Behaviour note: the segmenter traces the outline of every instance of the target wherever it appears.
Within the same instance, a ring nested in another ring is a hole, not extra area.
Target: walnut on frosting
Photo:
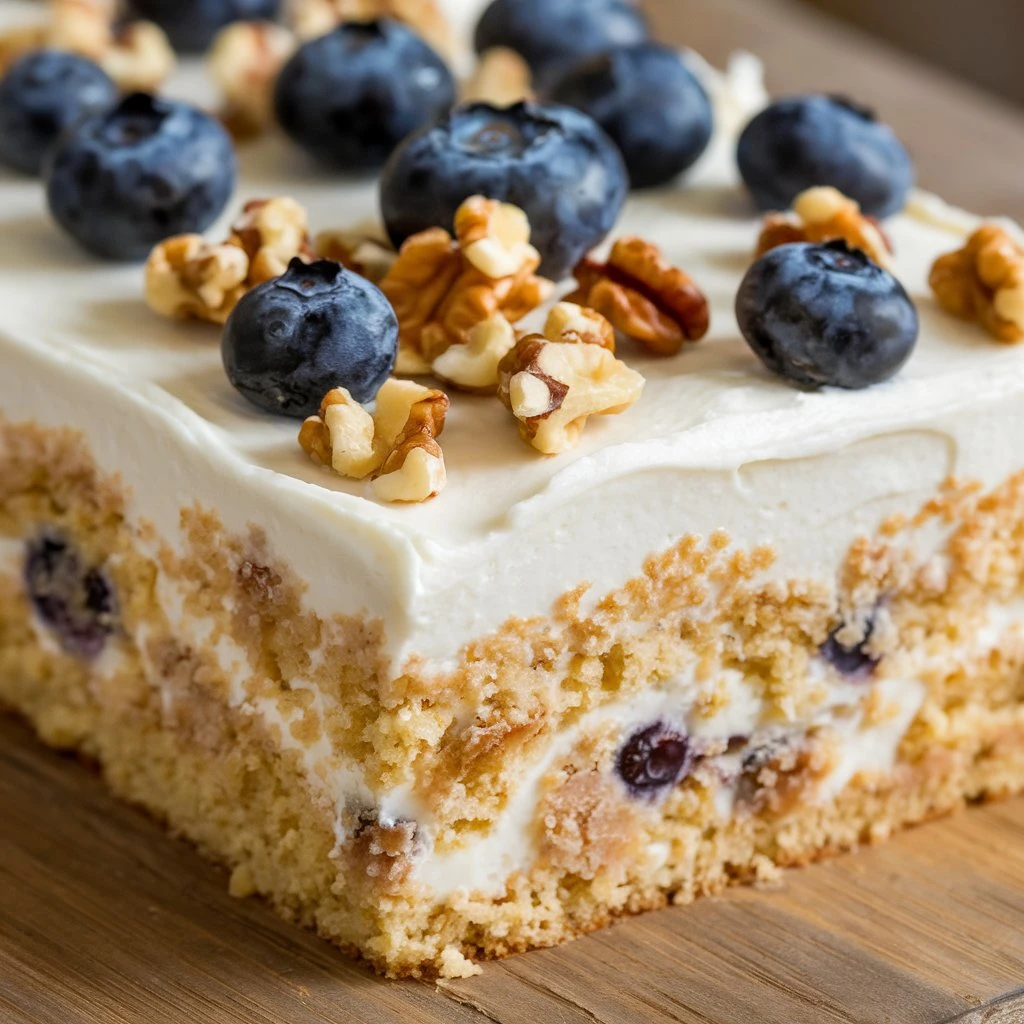
[[[0,34],[0,73],[21,56],[44,47],[77,53],[98,63],[124,92],[157,90],[175,68],[175,54],[165,34],[155,23],[144,21],[118,22],[118,5],[112,0],[50,0],[47,9],[47,20],[41,23],[13,28]]]
[[[583,259],[574,272],[579,288],[567,298],[570,302],[599,311],[621,334],[637,341],[654,354],[668,356],[677,354],[686,342],[695,342],[704,337],[710,325],[709,303],[703,293],[683,270],[671,265],[656,246],[638,237],[617,240],[606,263],[589,258]]]
[[[325,396],[318,414],[307,419],[300,430],[299,444],[315,462],[330,467],[340,475],[359,480],[371,477],[370,490],[381,501],[418,504],[435,496],[445,487],[446,475],[443,453],[437,439],[443,433],[449,402],[443,391],[392,378],[385,382],[377,397],[376,412],[372,415],[354,400],[345,388],[335,388]]]
[[[873,262],[888,270],[892,270],[891,245],[877,221],[863,214],[858,203],[833,187],[821,186],[806,190],[794,200],[792,211],[787,213],[770,213],[765,218],[756,253],[757,258],[782,245],[803,242],[818,244],[843,239],[852,247],[863,251]]]
[[[530,228],[524,213],[517,208],[475,195],[464,202],[455,215],[455,239],[441,228],[430,229],[408,238],[380,286],[393,305],[400,327],[400,350],[396,372],[403,376],[429,372],[432,363],[452,346],[466,343],[472,328],[499,313],[514,324],[543,303],[554,289],[552,283],[536,275],[541,255],[529,244]]]
[[[529,335],[521,338],[499,366],[499,397],[517,420],[521,436],[543,454],[558,454],[576,447],[589,416],[617,414],[624,411],[639,399],[645,383],[644,378],[616,357],[609,349],[597,344],[549,340],[542,335]]]
[[[259,135],[273,123],[273,89],[278,73],[297,45],[295,35],[282,25],[266,21],[244,21],[231,23],[217,35],[209,52],[208,63],[211,76],[220,88],[225,102],[220,117],[236,139],[244,139]]]
[[[1015,344],[1024,341],[1024,247],[1001,225],[990,223],[982,226],[968,238],[963,248],[939,257],[931,269],[930,283],[937,300],[944,310],[958,318],[979,323],[994,337],[1004,343]]]
[[[342,23],[348,21],[371,21],[380,18],[389,18],[403,22],[420,36],[439,53],[450,59],[457,55],[458,49],[455,33],[436,0],[291,0],[289,22],[301,39],[307,40],[326,34]]]
[[[549,341],[556,341],[595,344],[605,348],[614,353],[615,349],[615,331],[611,323],[600,312],[566,301],[557,304],[551,309],[544,327],[543,334]]]
[[[172,237],[156,246],[148,259],[145,270],[145,299],[150,308],[161,315],[177,319],[196,319],[224,324],[240,299],[252,288],[281,275],[295,256],[308,260],[315,258],[309,242],[306,210],[289,196],[248,202],[233,226],[229,237],[224,243],[210,244],[197,234]]]
[[[340,263],[347,269],[377,284],[386,276],[396,260],[397,256],[382,226],[375,222],[369,221],[348,229],[322,231],[315,236],[312,247],[320,257]]]
[[[451,346],[436,359],[431,366],[431,372],[443,382],[459,390],[477,394],[495,394],[498,386],[498,368],[502,360],[515,345],[517,340],[514,328],[502,314],[498,313],[476,325],[470,330],[465,343]]]

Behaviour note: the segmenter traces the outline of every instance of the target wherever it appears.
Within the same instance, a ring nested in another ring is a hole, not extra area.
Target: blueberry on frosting
[[[580,62],[559,79],[546,95],[550,100],[585,111],[603,128],[623,154],[634,189],[665,185],[696,162],[706,149],[713,132],[712,108],[707,93],[677,51],[653,42],[615,48]]]
[[[280,72],[275,91],[276,117],[287,134],[323,164],[347,171],[372,170],[381,166],[404,138],[449,111],[457,93],[452,75],[443,60],[419,37],[399,22],[384,19],[365,23],[349,22],[301,47]]]
[[[638,6],[631,0],[494,0],[484,12],[477,26],[475,38],[476,49],[480,54],[493,47],[506,47],[518,52],[530,66],[538,80],[542,81],[563,70],[576,60],[603,52],[613,47],[641,42],[648,38],[648,25]]]
[[[158,243],[172,235],[201,232],[219,216],[234,189],[237,165],[231,141],[224,129],[210,116],[186,104],[140,93],[129,95],[114,110],[85,119],[60,140],[49,156],[44,174],[52,217],[87,250],[101,257],[118,260],[143,260]]]
[[[20,58],[0,81],[0,162],[27,174],[37,174],[41,171],[45,155],[65,130],[84,118],[108,110],[116,104],[119,94],[114,83],[100,67],[82,56],[53,50],[40,50]]]
[[[88,565],[74,545],[57,531],[46,531],[27,543],[24,565],[24,579],[26,591],[39,619],[51,632],[66,653],[85,659],[98,658],[115,627],[116,607],[113,589],[102,570]]]
[[[903,209],[916,176],[909,153],[890,127],[878,121],[872,112],[842,98],[816,94],[786,98],[771,105],[753,119],[739,138],[738,161],[743,179],[762,210],[787,210],[798,195],[813,186],[832,186],[858,202],[866,215],[885,219]]]
[[[220,29],[235,21],[273,20],[281,11],[282,0],[129,0],[128,6],[136,16],[157,23],[164,29],[175,48],[182,51],[201,52],[209,46]]]
[[[525,211],[533,229],[532,242],[542,255],[541,273],[552,279],[565,278],[582,257],[605,237],[618,218],[628,191],[628,177],[619,151],[600,127],[588,115],[564,106],[521,103],[503,109],[480,103],[464,106],[403,142],[388,163],[381,184],[381,209],[388,230],[395,245],[432,226],[453,230],[455,213],[464,200],[476,194],[512,204]]]
[[[295,258],[284,275],[259,286],[242,298],[227,321],[222,341],[222,357],[229,380],[242,395],[262,410],[298,418],[314,415],[326,393],[336,387],[345,388],[356,402],[370,403],[393,370],[398,348],[398,324],[390,303],[373,283],[327,260],[307,264]]]
[[[901,284],[893,276],[842,240],[822,245],[799,243],[784,245],[769,252],[751,267],[740,286],[736,302],[737,319],[744,338],[765,366],[791,384],[808,388],[829,386],[860,390],[892,377],[911,356],[920,330],[917,310]]]
[[[616,771],[633,796],[652,798],[672,787],[689,771],[694,759],[693,751],[689,740],[683,733],[663,722],[658,722],[635,732],[628,738],[619,751],[616,762]]]

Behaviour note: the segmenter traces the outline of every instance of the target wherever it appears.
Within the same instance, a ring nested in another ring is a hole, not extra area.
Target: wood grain
[[[1022,1024],[1024,1008],[1024,800],[984,808],[897,837],[888,845],[787,875],[776,892],[736,891],[725,898],[635,919],[561,949],[531,954],[486,967],[482,977],[438,987],[380,982],[311,936],[282,923],[256,901],[237,902],[226,895],[226,878],[183,844],[168,840],[157,824],[112,800],[89,769],[45,750],[18,724],[0,720],[0,1020],[5,1024],[391,1024],[459,1024],[491,1021],[500,1024],[882,1024]],[[664,0],[650,4],[662,33],[720,62],[739,45],[765,56],[775,91],[817,88],[847,92],[878,106],[914,148],[924,184],[971,208],[1024,216],[1024,120],[1015,112],[930,70],[925,70],[816,15],[765,0]]]

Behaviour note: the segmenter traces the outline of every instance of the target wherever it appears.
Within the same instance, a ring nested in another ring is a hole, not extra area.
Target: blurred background
[[[1024,106],[1024,62],[1021,51],[1024,38],[1024,0],[800,0],[880,36],[908,51]]]

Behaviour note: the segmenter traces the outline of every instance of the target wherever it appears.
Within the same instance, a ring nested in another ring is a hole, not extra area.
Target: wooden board
[[[887,845],[786,875],[777,892],[735,891],[724,898],[634,919],[568,946],[488,965],[480,978],[437,986],[379,981],[315,938],[280,922],[257,901],[235,901],[226,895],[226,877],[142,815],[111,800],[92,771],[41,748],[21,725],[0,720],[0,1022],[14,1024],[406,1024],[662,1024],[937,1024],[954,1021],[1022,1024],[1024,1015],[1024,799],[981,809],[898,836]],[[765,56],[775,91],[822,87],[873,102],[894,122],[917,154],[923,183],[972,208],[1024,217],[1024,118],[1018,113],[815,16],[765,0],[662,0],[651,4],[664,37],[687,43],[718,63],[739,45]]]

